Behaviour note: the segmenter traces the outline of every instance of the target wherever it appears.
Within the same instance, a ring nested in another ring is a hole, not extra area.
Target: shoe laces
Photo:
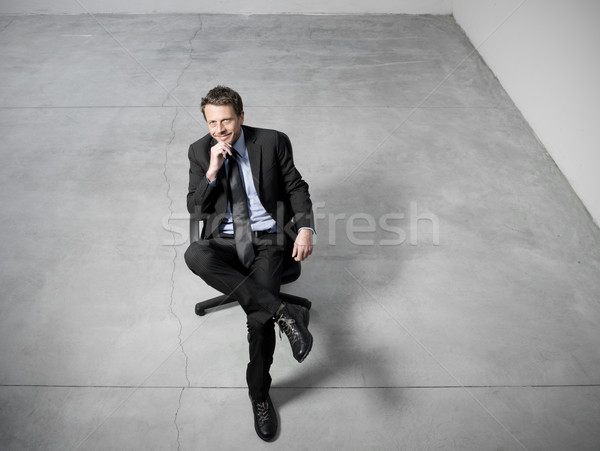
[[[262,424],[268,421],[269,419],[269,408],[268,401],[263,401],[265,402],[256,402],[258,421]]]
[[[297,329],[291,326],[295,323],[295,320],[290,318],[280,317],[277,322],[280,328],[279,333],[280,340],[282,336],[282,331],[285,333],[289,340],[292,345],[299,339],[299,335]]]

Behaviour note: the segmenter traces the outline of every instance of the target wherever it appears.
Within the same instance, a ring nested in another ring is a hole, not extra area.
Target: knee
[[[195,243],[192,243],[187,249],[184,254],[184,259],[188,267],[193,270],[192,266],[194,266],[194,263],[196,259]]]
[[[204,264],[202,264],[203,260],[202,255],[204,251],[204,247],[198,242],[193,242],[187,249],[184,254],[184,259],[189,269],[197,275],[201,276],[203,272]]]

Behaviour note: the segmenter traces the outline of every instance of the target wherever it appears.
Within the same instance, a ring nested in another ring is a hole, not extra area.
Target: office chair
[[[288,284],[298,279],[301,273],[301,264],[293,259],[291,255],[286,255],[284,259],[281,285]],[[221,295],[207,300],[202,301],[196,304],[195,309],[195,313],[200,316],[204,316],[207,312],[205,310],[238,301],[234,298],[227,295]],[[281,292],[279,296],[283,302],[300,305],[310,309],[312,304],[308,299],[301,297]],[[190,243],[197,242],[200,238],[200,220],[192,215],[190,218]]]

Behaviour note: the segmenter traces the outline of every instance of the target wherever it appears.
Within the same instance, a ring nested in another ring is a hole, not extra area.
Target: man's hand
[[[211,148],[211,155],[209,167],[206,173],[207,179],[211,182],[216,178],[217,174],[223,165],[227,155],[232,155],[232,149],[230,144],[226,142],[219,142]]]
[[[299,232],[294,243],[293,249],[292,256],[296,261],[304,261],[308,256],[312,254],[313,247],[312,238],[312,231],[309,229],[303,229],[299,231]]]

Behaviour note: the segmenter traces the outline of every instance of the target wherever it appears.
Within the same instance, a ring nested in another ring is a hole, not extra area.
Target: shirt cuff
[[[212,181],[209,181],[207,176],[207,179],[206,177],[209,186],[214,187],[216,184],[217,178],[215,177],[216,178]]]

